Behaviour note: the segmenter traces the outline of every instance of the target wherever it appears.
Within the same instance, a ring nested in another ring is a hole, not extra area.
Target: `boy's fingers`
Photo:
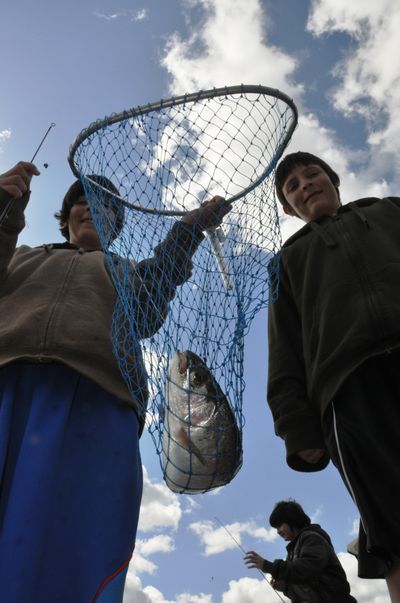
[[[29,180],[25,176],[17,174],[12,174],[14,175],[0,177],[0,187],[8,192],[15,197],[18,198],[24,193],[28,190]]]
[[[34,175],[39,175],[40,173],[36,166],[33,163],[21,161],[12,168],[0,176],[0,187],[14,198],[19,199],[28,191],[31,180]]]
[[[20,175],[24,178],[25,181],[30,182],[31,178],[36,175],[36,176],[41,174],[35,165],[29,162],[18,162],[20,163],[15,166],[16,168],[16,173]]]
[[[324,456],[325,452],[325,450],[321,449],[307,449],[297,453],[300,458],[305,461],[309,463],[316,463]]]
[[[9,196],[9,198],[18,199],[20,199],[23,195],[23,194],[19,188],[15,186],[5,186],[0,183],[0,189],[6,192]],[[5,200],[8,200],[7,197],[4,197]]]
[[[230,201],[225,199],[224,197],[216,195],[212,199],[206,200],[200,205],[204,206],[212,204],[213,204],[221,206],[227,206],[231,207]]]
[[[0,178],[16,175],[18,175],[24,178],[29,180],[35,175],[40,175],[40,173],[36,166],[33,163],[29,162],[20,161],[14,166],[9,170],[0,176]]]

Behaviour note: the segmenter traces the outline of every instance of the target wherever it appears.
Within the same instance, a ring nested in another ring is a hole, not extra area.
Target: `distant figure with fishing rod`
[[[272,585],[277,591],[281,591],[294,603],[356,603],[356,599],[350,594],[350,587],[344,571],[334,550],[329,535],[317,524],[312,524],[310,518],[295,500],[277,502],[269,519],[270,525],[275,528],[281,537],[288,542],[286,560],[268,561],[252,550],[245,555],[245,563],[250,568],[256,568],[272,576]]]
[[[295,470],[309,472],[324,469],[331,459],[337,468],[360,513],[358,549],[358,573],[361,578],[386,578],[392,603],[400,603],[400,441],[398,431],[400,420],[400,197],[364,198],[342,205],[339,176],[324,160],[305,151],[287,155],[277,167],[275,181],[277,195],[286,214],[300,218],[306,224],[284,243],[280,256],[280,286],[278,298],[269,308],[269,365],[268,400],[275,422],[275,431],[285,442],[288,465]]]
[[[114,356],[110,332],[116,296],[81,182],[77,180],[70,186],[56,215],[65,241],[32,248],[25,245],[16,248],[17,239],[25,224],[24,211],[29,200],[31,179],[40,173],[31,162],[21,162],[0,177],[0,294],[0,601],[7,603],[85,603],[94,602],[121,603],[127,569],[134,547],[142,490],[142,471],[139,448],[139,437],[143,429],[148,394],[145,370],[139,347],[129,362],[137,388],[135,400],[129,393]],[[138,341],[155,333],[163,323],[176,290],[191,274],[192,257],[203,238],[203,231],[219,225],[231,206],[220,197],[215,197],[176,221],[166,238],[154,249],[154,257],[126,266],[138,292],[132,307],[135,318],[135,336]],[[91,180],[111,192],[101,198],[111,241],[117,237],[124,222],[124,207],[111,193],[119,194],[116,187],[104,177],[92,175]]]

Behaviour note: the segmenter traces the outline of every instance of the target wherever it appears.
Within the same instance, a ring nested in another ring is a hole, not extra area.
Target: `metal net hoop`
[[[71,146],[68,160],[74,174],[79,177],[100,173],[118,186],[120,200],[134,209],[176,216],[182,215],[198,204],[204,196],[223,193],[232,202],[244,196],[254,189],[269,175],[290,139],[297,124],[297,110],[292,100],[279,90],[257,85],[241,85],[208,90],[180,96],[141,106],[98,120],[82,131]]]

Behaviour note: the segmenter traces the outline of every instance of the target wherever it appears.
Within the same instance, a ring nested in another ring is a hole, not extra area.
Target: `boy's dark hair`
[[[305,513],[300,504],[293,500],[289,500],[287,501],[281,501],[276,504],[269,518],[269,522],[272,527],[277,528],[284,523],[288,524],[292,529],[296,528],[300,530],[311,524],[311,518]]]
[[[69,241],[69,236],[68,221],[71,209],[80,197],[86,195],[82,181],[78,179],[70,186],[65,195],[60,210],[54,214],[60,225],[60,231],[64,238]],[[114,212],[116,219],[113,231],[113,240],[117,237],[123,227],[124,219],[124,206],[114,198],[112,194],[108,194],[100,189],[98,195],[103,197],[103,203],[109,204]],[[90,175],[87,177],[109,191],[119,195],[119,191],[109,179],[100,175]],[[93,190],[96,188],[93,185]]]
[[[278,165],[275,176],[275,185],[277,196],[282,205],[288,205],[282,189],[286,180],[294,168],[299,166],[316,165],[320,166],[325,171],[332,182],[336,187],[339,183],[340,179],[337,173],[323,160],[319,157],[307,152],[298,151],[294,153],[286,155],[282,161]]]

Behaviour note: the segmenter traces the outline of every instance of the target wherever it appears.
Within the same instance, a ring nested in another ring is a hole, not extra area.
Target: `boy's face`
[[[293,528],[287,523],[282,523],[281,525],[277,527],[277,531],[278,535],[282,537],[285,541],[291,541],[298,535],[299,531],[298,529],[294,528]]]
[[[308,165],[300,165],[295,167],[284,182],[282,190],[288,204],[283,206],[285,213],[296,216],[307,222],[314,220],[322,215],[334,215],[340,206],[340,202],[338,192],[339,182],[333,184],[328,175],[319,165],[313,164]]]
[[[71,208],[68,220],[69,238],[70,242],[86,250],[95,250],[101,248],[98,234],[92,219],[90,209],[85,197],[81,195]],[[110,233],[111,231],[111,225],[115,220],[115,216],[112,210],[107,205],[105,209],[106,215],[106,223],[110,224]]]

